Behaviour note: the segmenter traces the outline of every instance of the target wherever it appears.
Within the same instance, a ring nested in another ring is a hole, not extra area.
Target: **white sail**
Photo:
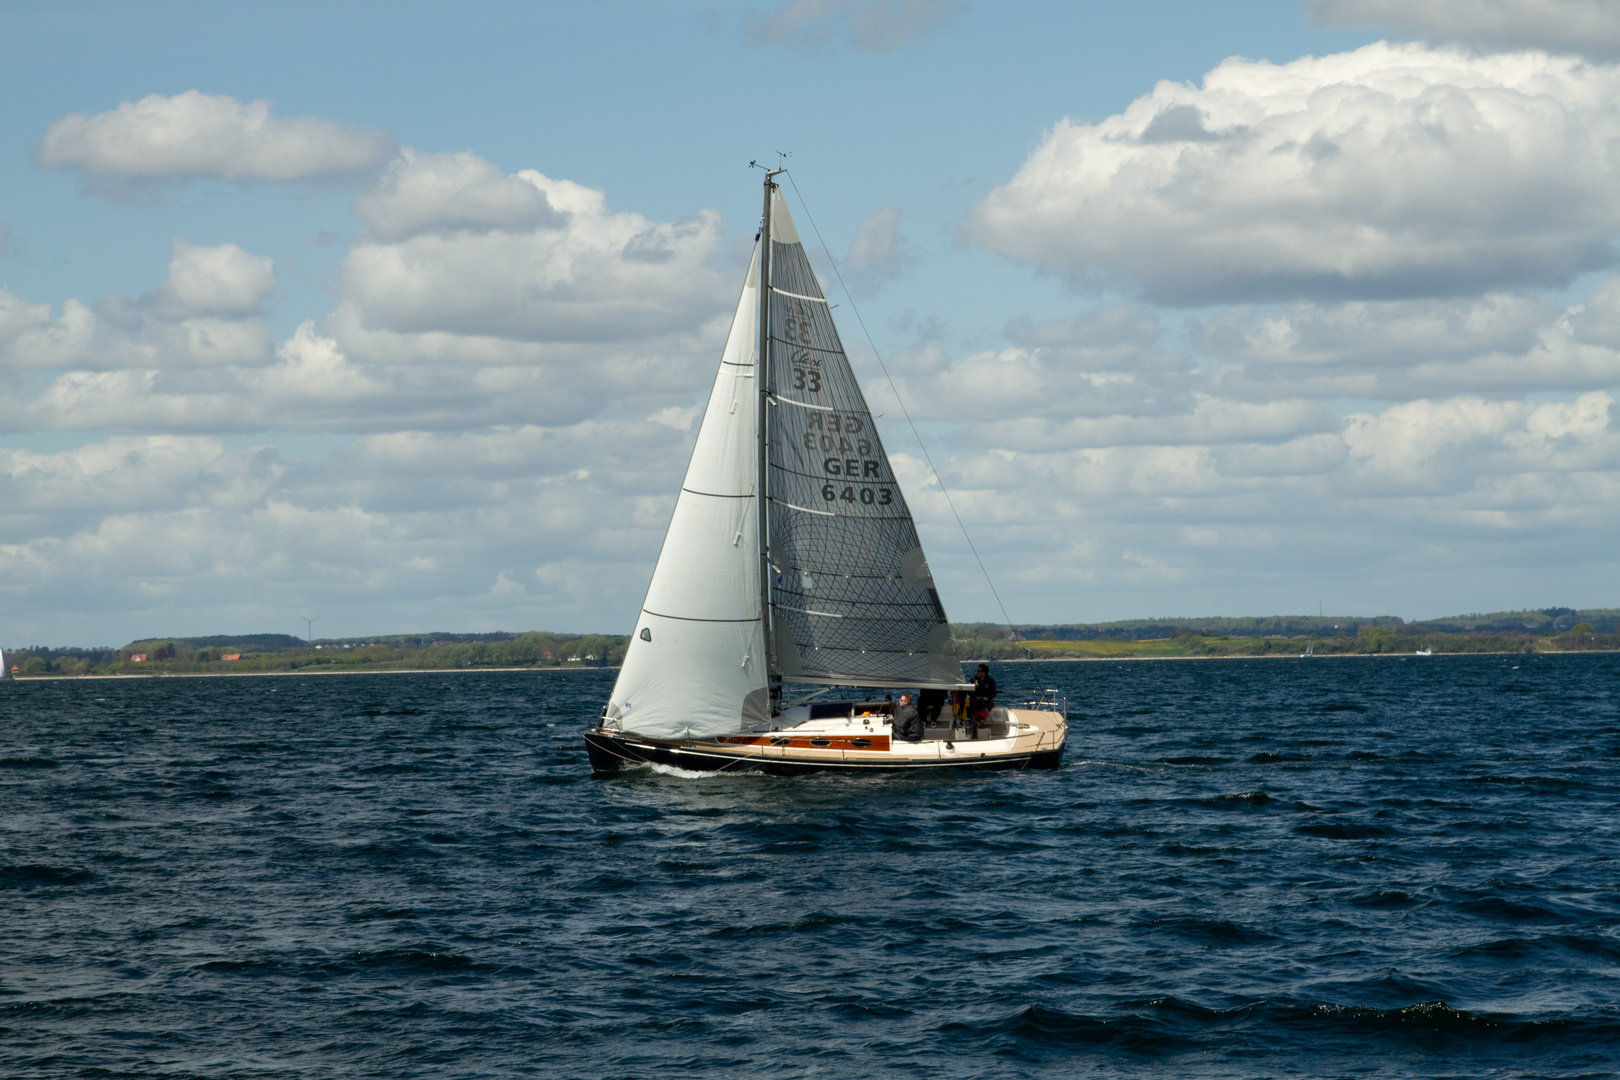
[[[12,676],[9,668],[6,664],[3,649],[0,649],[0,681],[9,680]]]
[[[954,687],[962,684],[961,665],[912,518],[817,281],[778,189],[774,196],[770,310],[771,404],[768,429],[771,598],[777,669],[786,680],[891,687]]]
[[[757,388],[756,367],[758,249],[757,245],[672,519],[626,656],[605,713],[623,730],[657,738],[691,738],[731,732],[769,718],[766,663],[762,631],[755,489]]]

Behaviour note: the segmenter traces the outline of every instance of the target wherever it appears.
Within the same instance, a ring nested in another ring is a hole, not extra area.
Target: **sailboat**
[[[3,649],[0,649],[0,681],[10,680],[12,676],[10,668],[6,666]]]
[[[993,709],[983,723],[955,726],[948,712],[912,742],[894,735],[892,698],[899,690],[968,691],[947,620],[910,512],[784,200],[773,169],[766,172],[761,228],[685,477],[621,671],[596,726],[584,734],[592,766],[598,773],[645,766],[778,773],[956,768],[1057,768],[1066,739],[1066,703],[1052,690],[1027,706]],[[810,691],[788,701],[785,690]]]

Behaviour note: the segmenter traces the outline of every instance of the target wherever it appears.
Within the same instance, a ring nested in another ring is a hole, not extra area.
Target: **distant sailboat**
[[[5,662],[3,649],[0,649],[0,681],[10,680],[12,676],[10,668]]]
[[[1301,655],[1301,657],[1314,657],[1314,640],[1309,641],[1305,650]]]
[[[1037,706],[993,710],[980,739],[946,724],[926,729],[920,743],[893,737],[889,702],[870,692],[854,699],[782,702],[784,682],[872,690],[967,690],[949,626],[912,519],[778,185],[771,180],[780,170],[767,173],[761,230],[678,501],[623,666],[597,726],[583,734],[597,772],[657,763],[694,770],[859,771],[949,767],[1012,768],[1059,766],[1066,735],[1063,707],[1054,694]]]

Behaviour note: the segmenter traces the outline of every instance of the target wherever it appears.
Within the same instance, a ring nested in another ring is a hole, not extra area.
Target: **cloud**
[[[1262,402],[1284,396],[1402,400],[1425,396],[1476,393],[1513,396],[1539,392],[1583,392],[1620,386],[1620,279],[1608,278],[1581,303],[1564,308],[1535,296],[1491,294],[1476,299],[1283,305],[1231,308],[1211,315],[1199,336],[1200,344],[1219,360],[1206,372],[1209,392]]]
[[[379,240],[396,241],[424,231],[491,230],[524,231],[561,224],[540,186],[525,175],[505,176],[491,162],[470,153],[420,155],[407,148],[356,203],[356,211]]]
[[[269,357],[274,341],[260,309],[276,287],[273,259],[250,254],[236,245],[198,246],[176,239],[166,281],[140,298],[103,297],[93,309],[76,300],[65,300],[60,318],[52,318],[50,304],[29,304],[0,288],[0,367],[75,369],[172,368],[260,364]]]
[[[154,436],[118,436],[65,451],[47,454],[0,448],[0,491],[10,514],[85,516],[85,520],[131,511],[172,510],[204,505],[227,509],[254,504],[289,471],[286,463],[271,449],[232,451],[215,438],[158,434]]]
[[[1411,298],[1560,284],[1614,262],[1612,241],[1620,223],[1620,190],[1610,146],[1620,135],[1620,118],[1610,104],[1620,90],[1620,70],[1537,53],[1478,56],[1456,49],[1377,43],[1349,53],[1305,58],[1283,65],[1232,58],[1212,70],[1199,87],[1166,82],[1116,115],[1094,124],[1061,120],[1013,177],[971,210],[961,229],[965,239],[1083,285],[1108,284],[1134,289],[1150,300],[1179,306],[1251,300]]]
[[[659,223],[636,214],[609,212],[604,193],[529,170],[503,179],[481,160],[458,154],[454,162],[434,161],[425,166],[430,176],[475,177],[467,188],[448,190],[432,180],[421,184],[392,175],[377,195],[362,199],[361,210],[392,226],[413,223],[394,241],[378,236],[355,245],[344,261],[340,288],[366,329],[482,335],[527,342],[608,342],[632,340],[658,333],[693,329],[725,307],[737,287],[714,265],[722,250],[723,224],[716,213],[704,210],[680,221]],[[521,187],[540,196],[510,223],[494,221],[519,204],[510,195]],[[428,223],[465,223],[475,220],[483,226],[475,230],[414,232]],[[430,192],[420,199],[398,196],[399,183]],[[418,165],[411,162],[402,172],[414,175]]]
[[[33,156],[43,168],[69,168],[91,177],[152,181],[200,178],[287,181],[327,175],[361,173],[378,168],[394,156],[398,144],[390,133],[314,116],[280,117],[273,114],[270,101],[241,102],[234,98],[191,90],[172,96],[153,94],[134,102],[124,101],[115,110],[91,115],[75,113],[53,122]]]
[[[1531,404],[1463,397],[1434,402],[1422,399],[1394,406],[1380,414],[1355,414],[1346,419],[1344,437],[1352,455],[1352,486],[1381,493],[1454,493],[1501,487],[1500,478],[1601,471],[1613,475],[1620,467],[1620,432],[1611,427],[1610,414],[1615,398],[1602,391],[1588,393],[1571,402]]]
[[[873,291],[883,280],[896,278],[919,258],[898,229],[902,213],[894,207],[884,207],[868,216],[856,230],[845,260],[858,287],[865,291]]]
[[[700,400],[727,328],[741,267],[722,266],[724,226],[712,211],[671,223],[609,210],[603,193],[530,171],[507,177],[476,156],[406,154],[362,197],[359,208],[377,231],[356,241],[345,262],[338,308],[278,343],[265,318],[276,284],[274,262],[232,244],[201,246],[177,239],[166,279],[139,297],[106,296],[89,305],[73,298],[54,309],[0,290],[0,365],[58,372],[0,392],[0,423],[22,431],[62,429],[158,433],[282,430],[361,432],[402,429],[450,430],[528,422],[567,424],[606,414],[635,421],[662,410],[668,424]]]
[[[0,365],[9,368],[45,367],[64,367],[87,359],[93,348],[96,326],[95,314],[84,303],[71,299],[63,303],[61,316],[53,319],[51,303],[28,303],[0,287]]]
[[[1536,49],[1608,59],[1620,56],[1620,8],[1608,0],[1313,0],[1311,10],[1317,21],[1336,26],[1383,26],[1407,35],[1505,50]]]
[[[446,436],[401,432],[361,438],[323,462],[298,461],[267,446],[234,448],[212,437],[164,435],[115,437],[50,454],[0,449],[0,588],[16,634],[36,619],[29,613],[49,604],[52,624],[81,641],[126,640],[137,635],[273,627],[296,614],[322,611],[332,633],[366,633],[379,626],[437,628],[449,606],[458,626],[523,629],[543,624],[617,630],[628,625],[673,501],[671,490],[650,497],[638,490],[683,438],[654,424],[625,429],[600,427],[546,431],[530,427]],[[625,437],[644,448],[625,457],[641,471],[603,474],[579,468],[580,458]],[[504,576],[512,585],[491,595],[490,580]]]
[[[767,44],[792,43],[804,46],[824,43],[833,38],[844,39],[857,50],[872,52],[888,51],[943,31],[965,10],[967,5],[940,0],[789,0],[767,15],[753,17],[744,22],[744,35],[754,41]]]
[[[168,276],[163,285],[150,296],[148,302],[168,313],[184,316],[205,314],[241,315],[256,312],[275,287],[274,263],[270,257],[251,255],[235,244],[229,243],[208,247],[193,245],[177,239],[174,243]]]
[[[1514,294],[1494,293],[1478,298],[1463,299],[1303,304],[1259,308],[1243,307],[1225,309],[1212,317],[1203,335],[1206,345],[1221,353],[1266,363],[1321,367],[1337,365],[1363,369],[1441,360],[1458,360],[1488,352],[1527,350],[1539,341],[1544,330],[1563,313],[1559,307],[1543,298]]]
[[[0,362],[23,370],[0,385],[0,430],[116,432],[73,449],[0,452],[0,593],[20,630],[47,624],[64,640],[239,627],[272,627],[285,607],[345,613],[331,633],[432,626],[449,610],[458,628],[622,629],[642,596],[737,298],[742,268],[716,214],[665,222],[610,207],[605,193],[529,170],[508,174],[476,155],[403,152],[371,180],[354,205],[365,227],[345,259],[333,311],[275,335],[277,264],[238,246],[175,243],[167,273],[138,295],[41,303],[0,291]],[[1079,307],[1058,320],[1015,319],[971,348],[954,349],[931,322],[888,365],[1002,593],[1018,618],[1065,619],[1230,607],[1233,594],[1262,607],[1301,582],[1368,581],[1406,564],[1432,576],[1457,563],[1492,576],[1526,543],[1598,581],[1620,498],[1614,401],[1620,381],[1620,278],[1571,305],[1507,288],[1473,296],[1265,301],[1187,316],[1136,301]],[[850,345],[953,615],[976,618],[994,610],[941,493],[863,345]],[[1219,147],[1227,129],[1201,102],[1144,115],[1134,136],[1150,147]],[[851,249],[851,272],[901,273],[911,252],[889,207],[867,220]],[[1379,595],[1417,596],[1410,577]]]
[[[1016,321],[1006,329],[1012,345],[953,355],[930,333],[888,356],[887,369],[911,412],[922,417],[951,417],[964,424],[987,418],[1028,420],[1085,416],[1166,415],[1191,406],[1196,384],[1189,358],[1165,346],[1158,321],[1144,308],[1129,304],[1098,308],[1072,319],[1035,323]],[[864,374],[875,413],[890,408],[893,397],[881,373],[858,352],[854,358],[859,374]]]

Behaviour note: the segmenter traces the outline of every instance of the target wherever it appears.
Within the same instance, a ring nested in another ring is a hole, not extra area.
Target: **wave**
[[[0,888],[21,888],[77,885],[92,880],[94,875],[86,870],[34,864],[0,866]]]
[[[1477,1053],[1541,1042],[1599,1047],[1620,1037],[1620,1022],[1609,1016],[1524,1017],[1458,1009],[1439,999],[1386,1008],[1284,999],[1255,1001],[1224,1009],[1203,1007],[1171,996],[1130,1004],[1117,1016],[1096,1016],[1033,1003],[998,1018],[979,1022],[956,1020],[938,1026],[938,1033],[960,1051],[974,1049],[1012,1057],[1049,1057],[1052,1051],[1101,1050],[1143,1058],[1164,1058],[1211,1051],[1251,1058],[1264,1046],[1302,1063],[1313,1058],[1351,1052],[1398,1051],[1415,1042],[1433,1048],[1447,1045]]]

